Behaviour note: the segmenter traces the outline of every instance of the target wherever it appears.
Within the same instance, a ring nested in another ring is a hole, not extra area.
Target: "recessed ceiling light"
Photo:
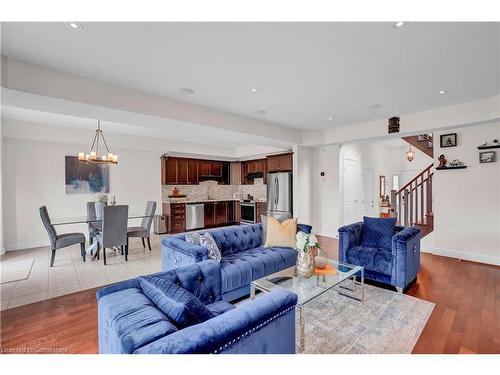
[[[408,22],[400,21],[397,22],[393,24],[393,29],[397,29],[402,27],[408,24]]]
[[[379,104],[374,104],[372,105],[371,105],[367,108],[372,111],[373,111],[377,110],[381,108],[381,105]]]
[[[183,88],[177,91],[182,95],[192,95],[196,92],[193,89],[189,88]]]
[[[328,117],[328,121],[329,119],[330,121],[334,119],[334,118],[335,117],[332,116]]]
[[[445,90],[441,90],[440,89],[439,94],[441,94],[441,95],[445,93]]]
[[[256,88],[252,88],[251,91],[255,93],[256,92],[259,90]]]
[[[255,114],[260,115],[264,115],[268,112],[265,110],[258,110],[254,112]]]
[[[74,22],[70,22],[69,21],[68,26],[71,28],[75,30],[80,30],[84,27],[79,23]]]

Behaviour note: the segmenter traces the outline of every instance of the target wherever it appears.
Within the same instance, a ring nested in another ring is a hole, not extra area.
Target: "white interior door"
[[[368,168],[363,168],[362,181],[363,190],[362,207],[364,216],[375,217],[377,216],[377,210],[374,189],[374,182],[375,174],[374,169]]]
[[[361,212],[360,191],[359,189],[361,181],[361,169],[359,160],[346,158],[343,161],[343,224],[350,224],[361,220]]]

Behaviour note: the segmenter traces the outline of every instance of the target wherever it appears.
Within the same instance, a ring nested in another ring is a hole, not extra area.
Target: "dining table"
[[[98,223],[99,224],[102,224],[102,218],[98,218],[93,215],[87,215],[83,216],[67,217],[62,217],[51,219],[51,224],[54,226],[64,225],[81,224],[97,224],[94,226],[99,227]],[[132,212],[128,214],[128,220],[135,219],[141,219],[151,217],[151,215],[146,214],[143,212]],[[86,249],[86,254],[90,255],[94,252],[92,259],[93,261],[97,256],[97,251],[93,252],[97,249],[97,242],[94,238],[94,240]]]

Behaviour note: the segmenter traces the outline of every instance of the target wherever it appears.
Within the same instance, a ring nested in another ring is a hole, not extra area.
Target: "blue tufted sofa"
[[[223,299],[228,302],[249,294],[251,281],[296,265],[297,250],[290,248],[278,247],[266,248],[262,247],[262,224],[253,224],[251,225],[233,226],[209,231],[214,238],[222,254],[221,262]],[[180,266],[192,264],[208,259],[207,250],[201,246],[191,244],[185,241],[185,234],[161,239],[162,265],[162,270],[167,271]],[[298,230],[310,233],[313,227],[303,224],[298,224]]]
[[[339,228],[339,260],[351,264],[363,266],[365,269],[365,278],[395,286],[401,294],[411,281],[415,279],[420,267],[420,230],[414,227],[408,227],[396,226],[392,239],[388,239],[391,245],[390,248],[378,248],[363,246],[362,243],[364,223],[360,222]]]
[[[179,329],[143,294],[139,278],[135,278],[104,287],[97,291],[98,309],[98,332],[99,352],[109,354],[128,353],[141,354],[164,353],[242,353],[262,354],[266,353],[283,354],[295,353],[295,308],[297,295],[281,290],[274,291],[251,301],[244,302],[237,308],[222,300],[222,291],[221,268],[217,261],[209,260],[170,271],[153,275],[171,281],[186,289],[202,302],[216,316],[204,322]]]

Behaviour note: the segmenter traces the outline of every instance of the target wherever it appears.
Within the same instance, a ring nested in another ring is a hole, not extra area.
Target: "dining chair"
[[[93,243],[93,241],[96,236],[102,229],[102,222],[98,221],[94,221],[96,222],[89,222],[88,225],[89,237],[90,243]],[[87,202],[87,218],[90,220],[96,220],[97,218],[95,204],[94,200],[90,202]]]
[[[41,206],[39,210],[42,222],[48,234],[50,242],[51,250],[51,254],[50,267],[53,267],[54,262],[55,258],[56,250],[70,246],[76,244],[80,244],[81,250],[81,255],[85,263],[85,235],[82,233],[69,233],[58,235],[54,227],[51,223],[49,215],[46,206]]]
[[[121,247],[124,251],[126,261],[128,261],[128,240],[127,233],[128,211],[128,205],[116,205],[114,206],[104,206],[103,211],[102,230],[95,236],[98,242],[97,247],[97,256],[99,256],[101,246],[103,250],[103,255],[104,265],[106,265],[106,248]]]
[[[143,247],[145,249],[145,242],[144,240],[146,237],[147,241],[149,250],[151,251],[150,237],[150,231],[154,216],[156,208],[156,201],[148,201],[146,207],[145,216],[142,220],[141,225],[137,227],[131,227],[127,228],[127,235],[130,239],[130,237],[140,237],[142,241]]]

